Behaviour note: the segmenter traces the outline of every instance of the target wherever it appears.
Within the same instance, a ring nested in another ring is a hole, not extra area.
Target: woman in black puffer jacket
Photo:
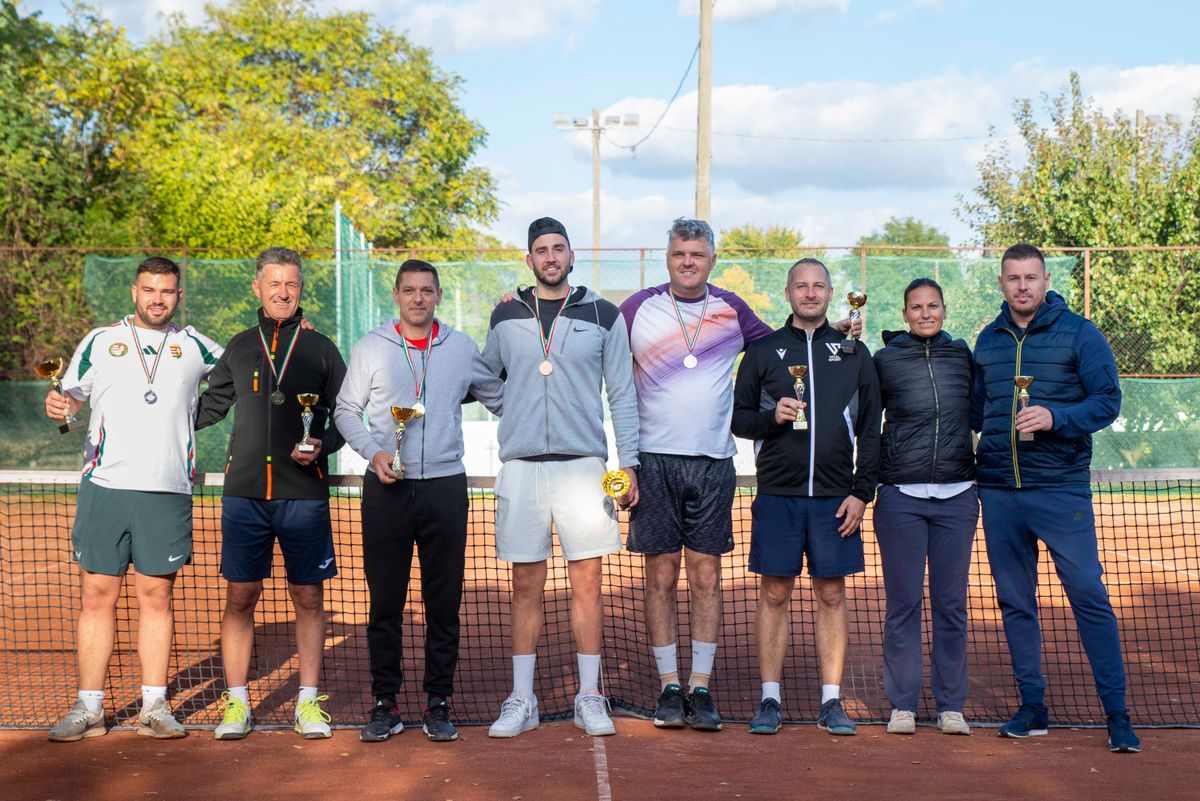
[[[975,466],[969,413],[972,378],[971,352],[966,344],[941,331],[947,313],[940,286],[930,278],[914,279],[904,294],[904,315],[909,332],[884,332],[885,347],[874,355],[881,384],[885,416],[881,447],[880,487],[874,510],[875,532],[880,549],[887,600],[883,650],[885,690],[893,708],[887,731],[913,735],[922,675],[921,610],[928,559],[933,631],[931,679],[939,729],[946,734],[970,734],[962,714],[967,688],[967,583],[979,509],[975,484]]]

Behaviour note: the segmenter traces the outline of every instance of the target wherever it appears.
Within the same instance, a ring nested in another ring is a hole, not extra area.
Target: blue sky
[[[798,226],[808,242],[847,246],[893,215],[911,215],[944,229],[957,244],[971,235],[954,213],[957,194],[970,193],[990,129],[1010,137],[1013,101],[1061,89],[1071,69],[1081,72],[1084,89],[1107,111],[1173,113],[1190,120],[1200,89],[1200,60],[1194,38],[1200,21],[1194,2],[1148,2],[1138,5],[1100,0],[986,2],[972,0],[717,0],[714,12],[713,220],[717,231],[747,222]],[[554,129],[554,114],[640,113],[642,128],[611,131],[611,142],[627,145],[643,137],[678,84],[698,39],[697,0],[462,0],[437,3],[420,0],[318,0],[318,7],[366,10],[434,51],[436,62],[463,77],[461,105],[490,132],[487,145],[476,160],[497,175],[503,210],[489,230],[508,242],[522,242],[528,220],[548,213],[566,222],[578,247],[591,245],[591,136]],[[659,247],[672,218],[694,212],[695,69],[661,125],[633,155],[610,142],[602,148],[602,245]],[[109,0],[100,5],[107,16],[139,38],[158,30],[162,12],[194,13],[195,4],[181,0]],[[24,6],[61,20],[59,2],[26,2]]]

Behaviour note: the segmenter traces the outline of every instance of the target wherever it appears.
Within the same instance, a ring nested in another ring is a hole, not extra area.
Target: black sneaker
[[[1040,736],[1048,734],[1048,712],[1046,706],[1040,703],[1023,703],[1013,718],[998,729],[998,735],[1002,737],[1023,739],[1032,736]]]
[[[391,735],[401,733],[404,728],[398,705],[387,701],[377,700],[371,711],[368,723],[360,731],[360,740],[366,742],[381,742],[387,740]]]
[[[833,735],[846,736],[852,736],[856,734],[856,725],[849,717],[844,709],[841,698],[834,698],[821,705],[817,724],[818,728]]]
[[[445,699],[441,698],[431,703],[423,716],[423,731],[431,742],[447,742],[456,740],[458,736],[457,732],[449,717],[449,705]]]
[[[653,721],[653,725],[660,728],[683,728],[688,713],[686,700],[681,685],[672,682],[664,688],[657,703]]]
[[[1124,712],[1115,712],[1107,714],[1108,746],[1110,751],[1116,753],[1136,753],[1141,751],[1140,741],[1132,728],[1128,714]]]
[[[758,711],[749,723],[748,729],[751,734],[773,735],[778,732],[781,725],[781,707],[779,701],[772,698],[768,698],[761,701]]]
[[[704,687],[693,689],[687,700],[687,710],[686,721],[694,730],[703,731],[722,731],[722,720],[715,708],[709,689]]]

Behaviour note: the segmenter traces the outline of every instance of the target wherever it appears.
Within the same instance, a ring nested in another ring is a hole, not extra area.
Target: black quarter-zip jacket
[[[748,346],[735,381],[732,431],[736,436],[755,440],[758,492],[766,494],[819,497],[843,497],[852,495],[868,503],[874,498],[879,467],[881,410],[879,382],[869,348],[861,341],[852,355],[840,352],[843,335],[824,322],[810,337],[804,330],[791,326],[791,316],[785,325],[770,335]],[[779,399],[795,398],[794,380],[788,369],[791,365],[807,365],[804,396],[809,429],[794,430],[790,421],[782,425],[775,423],[774,410]]]
[[[197,430],[222,420],[233,406],[236,416],[229,442],[223,494],[258,499],[328,499],[328,457],[345,443],[336,426],[330,424],[331,413],[347,369],[339,351],[331,339],[313,330],[298,330],[304,312],[300,309],[288,320],[276,321],[258,309],[258,325],[233,336],[209,378],[209,387],[200,399],[196,423]],[[319,393],[310,434],[323,442],[318,460],[308,466],[301,466],[290,457],[303,432],[298,393]],[[299,336],[282,380],[283,404],[276,406],[269,400],[277,385],[264,348],[274,349],[275,370],[282,370],[292,336]]]

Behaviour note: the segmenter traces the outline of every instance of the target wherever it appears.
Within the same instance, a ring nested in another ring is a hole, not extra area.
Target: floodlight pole
[[[592,214],[593,284],[592,289],[598,293],[601,289],[601,257],[600,250],[601,228],[600,205],[600,139],[602,131],[599,108],[593,108],[591,129],[592,139],[592,176],[593,180],[592,197]]]
[[[697,144],[695,218],[710,221],[711,205],[711,164],[712,160],[711,145],[712,89],[712,4],[710,0],[699,0],[700,10],[700,51],[699,56],[697,124]]]

